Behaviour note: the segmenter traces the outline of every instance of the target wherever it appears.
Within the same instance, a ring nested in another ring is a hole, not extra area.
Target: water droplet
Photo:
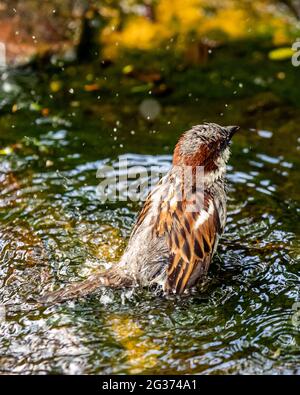
[[[161,111],[161,107],[158,101],[154,99],[144,99],[140,105],[139,110],[141,114],[145,119],[150,120],[154,120],[159,115]]]

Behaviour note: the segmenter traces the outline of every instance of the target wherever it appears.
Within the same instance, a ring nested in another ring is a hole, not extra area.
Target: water
[[[84,82],[73,73],[59,93],[49,92],[49,79],[58,78],[52,73],[35,73],[23,71],[2,76],[0,131],[0,316],[0,372],[19,373],[208,373],[299,373],[299,301],[300,248],[299,243],[300,150],[299,129],[292,107],[288,116],[284,115],[286,110],[264,116],[246,113],[243,102],[236,101],[221,116],[216,103],[209,113],[205,105],[190,102],[180,106],[161,99],[162,112],[156,120],[149,122],[139,114],[140,100],[98,98],[99,93],[80,90]],[[229,213],[227,227],[206,282],[188,297],[159,297],[148,290],[120,291],[105,290],[94,296],[56,306],[42,307],[36,305],[32,300],[43,292],[86,277],[101,268],[114,264],[121,255],[141,204],[137,202],[108,202],[104,204],[97,199],[96,188],[99,182],[95,174],[100,166],[116,164],[120,155],[130,154],[131,164],[168,167],[171,162],[172,149],[180,133],[192,125],[208,120],[226,124],[238,123],[243,127],[234,139],[228,174]],[[75,94],[68,91],[74,85]]]

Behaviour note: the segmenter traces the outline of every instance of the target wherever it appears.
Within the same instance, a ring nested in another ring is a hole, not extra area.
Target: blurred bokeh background
[[[293,45],[300,36],[300,1],[244,0],[107,0],[100,1],[67,0],[61,1],[8,0],[0,3],[0,373],[216,373],[220,374],[253,373],[299,374],[299,273],[300,265],[299,226],[300,68],[292,65]],[[131,165],[170,167],[173,148],[180,134],[193,125],[205,122],[240,125],[241,129],[234,139],[228,173],[228,224],[207,279],[191,296],[162,298],[148,290],[120,291],[100,290],[97,296],[58,306],[39,306],[33,301],[42,293],[85,278],[90,274],[114,264],[121,255],[142,202],[120,201],[103,203],[97,197],[97,170],[109,165],[118,168],[119,159],[126,155]]]

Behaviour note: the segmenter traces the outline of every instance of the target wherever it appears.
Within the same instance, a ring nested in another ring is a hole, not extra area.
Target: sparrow
[[[101,287],[111,287],[116,288],[140,286],[147,287],[154,285],[162,289],[164,293],[182,294],[205,278],[226,223],[226,192],[225,181],[226,167],[230,154],[230,143],[234,134],[240,127],[232,126],[223,127],[214,123],[206,123],[192,127],[181,136],[174,150],[172,166],[168,173],[162,178],[149,194],[132,230],[127,247],[119,262],[110,269],[92,276],[85,281],[71,285],[42,297],[42,302],[58,302],[83,296],[94,292]]]

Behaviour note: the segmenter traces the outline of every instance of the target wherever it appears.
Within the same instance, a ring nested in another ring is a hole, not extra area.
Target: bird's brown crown
[[[226,163],[229,155],[226,152],[233,135],[239,128],[238,126],[231,126],[223,127],[217,124],[211,123],[206,123],[202,125],[198,125],[193,127],[181,136],[175,148],[173,158],[173,165],[182,166],[203,166],[205,171],[208,172],[217,170],[220,160],[222,160]]]

